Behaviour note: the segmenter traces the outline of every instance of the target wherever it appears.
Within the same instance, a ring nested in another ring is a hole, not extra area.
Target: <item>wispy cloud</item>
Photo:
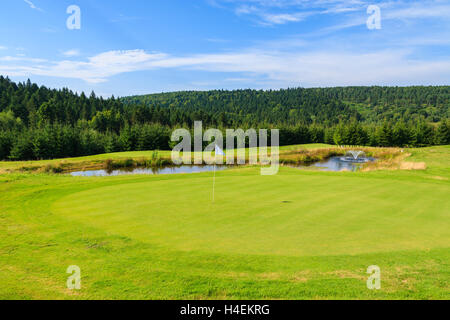
[[[367,19],[366,12],[367,7],[372,4],[378,4],[383,10],[383,19],[392,20],[426,19],[433,18],[443,18],[448,19],[450,16],[450,6],[447,1],[437,0],[406,1],[402,0],[394,1],[350,0],[215,0],[215,5],[222,4],[222,8],[233,8],[236,15],[253,17],[261,25],[276,25],[299,22],[316,15],[334,15],[347,16],[352,20],[356,19],[355,13],[357,13],[360,20]],[[336,30],[345,29],[345,25],[355,25],[348,22],[341,26],[330,27]]]
[[[9,62],[22,62],[41,63],[46,62],[49,60],[37,58],[30,58],[25,56],[25,54],[19,54],[15,56],[6,56],[0,57],[0,61]]]
[[[450,19],[450,4],[448,3],[444,5],[434,1],[430,2],[424,1],[425,2],[415,3],[403,8],[397,8],[390,10],[386,10],[384,17],[386,19],[418,19],[439,18]]]
[[[257,23],[261,25],[267,26],[276,25],[280,25],[292,22],[298,22],[303,20],[307,17],[314,14],[313,12],[292,12],[288,13],[278,12],[273,12],[254,6],[243,5],[235,8],[235,13],[240,16],[245,15],[253,16],[257,17]]]
[[[80,51],[77,49],[73,49],[69,50],[62,52],[63,55],[67,57],[73,57],[78,56],[80,55]]]
[[[285,24],[291,22],[297,22],[302,20],[311,14],[309,13],[297,13],[289,14],[285,13],[283,14],[264,14],[262,15],[263,21],[263,23],[266,23],[270,25],[277,24]]]
[[[151,69],[153,61],[157,60],[162,61],[166,55],[148,53],[142,50],[130,50],[126,51],[108,51],[89,58],[85,61],[63,60],[37,64],[30,64],[0,65],[0,74],[5,74],[13,76],[27,75],[37,75],[64,78],[81,79],[90,83],[99,83],[107,81],[112,76],[128,72],[147,70]],[[0,57],[0,61],[19,61],[18,57]],[[45,61],[35,61],[39,63]]]
[[[401,22],[408,27],[411,33],[411,26],[421,24],[425,27],[429,21],[440,21],[444,21],[444,25],[450,26],[450,4],[443,4],[444,1],[436,0],[426,0],[418,2],[417,1],[405,2],[400,0],[398,1],[390,1],[382,2],[378,4],[381,9],[381,18],[383,24],[390,23],[394,26],[392,23]],[[314,33],[317,35],[324,35],[351,28],[365,26],[367,21],[366,4],[361,8],[364,10],[347,11],[338,24],[334,24],[324,27]],[[395,26],[398,32],[398,23]],[[420,31],[420,29],[413,32]]]
[[[67,78],[81,79],[90,83],[99,83],[107,81],[110,77],[129,72],[162,69],[175,69],[198,70],[206,72],[227,73],[234,73],[238,76],[234,79],[249,78],[254,79],[255,83],[259,81],[275,83],[280,87],[285,86],[319,86],[393,84],[400,85],[423,84],[441,84],[450,82],[450,61],[446,59],[430,61],[415,59],[411,58],[412,51],[405,50],[382,50],[370,53],[362,53],[318,51],[305,53],[299,52],[288,52],[257,50],[246,50],[234,52],[211,54],[200,54],[185,56],[174,56],[162,53],[149,53],[141,50],[103,52],[84,61],[68,61],[50,62],[33,65],[0,65],[0,73],[12,76],[27,76],[34,75]],[[17,61],[19,60],[8,58],[0,61]]]
[[[229,9],[232,8],[236,15],[253,17],[258,24],[266,26],[300,22],[311,16],[322,14],[342,14],[361,10],[363,2],[358,0],[214,0],[214,6],[219,7],[218,3],[222,4],[221,8]]]
[[[43,12],[43,9],[40,8],[35,5],[32,1],[28,0],[24,0],[24,2],[28,4],[30,8]]]

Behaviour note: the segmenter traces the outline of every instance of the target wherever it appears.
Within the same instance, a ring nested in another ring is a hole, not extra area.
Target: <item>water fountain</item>
[[[364,151],[348,151],[345,155],[345,156],[340,158],[340,160],[345,162],[360,163],[364,163],[370,161],[371,161],[371,159],[367,157]]]

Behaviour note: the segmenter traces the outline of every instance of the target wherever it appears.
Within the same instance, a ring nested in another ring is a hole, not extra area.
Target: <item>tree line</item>
[[[84,93],[78,94],[67,89],[55,90],[27,82],[17,84],[7,78],[0,77],[0,160],[25,160],[63,158],[114,152],[141,150],[170,150],[174,144],[169,139],[174,128],[192,128],[194,121],[203,121],[204,127],[223,129],[235,128],[280,129],[280,145],[311,143],[326,143],[340,145],[399,146],[425,146],[437,144],[450,144],[450,124],[449,119],[450,87],[414,87],[402,88],[360,87],[313,89],[292,89],[273,91],[239,90],[233,91],[183,92],[117,99],[113,97],[105,99],[92,93],[87,97]]]
[[[243,125],[256,126],[262,123],[268,123],[276,125],[295,125],[301,123],[307,124],[318,123],[325,125],[331,125],[354,118],[361,122],[378,124],[387,121],[396,122],[403,119],[418,121],[422,119],[431,123],[438,123],[444,118],[450,118],[450,86],[443,86],[383,87],[347,87],[325,88],[296,88],[276,90],[236,90],[232,91],[218,90],[199,92],[195,91],[177,92],[128,97],[120,99],[127,105],[143,105],[151,107],[156,106],[175,111],[181,110],[197,116],[203,116],[205,121],[209,117],[216,118],[219,125],[222,121],[227,125]]]

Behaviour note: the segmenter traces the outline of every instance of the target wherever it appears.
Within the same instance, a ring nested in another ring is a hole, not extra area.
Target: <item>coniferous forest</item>
[[[63,158],[113,152],[140,150],[168,150],[174,145],[169,139],[174,128],[192,128],[194,121],[203,121],[204,128],[232,129],[243,128],[280,129],[280,145],[312,143],[326,143],[340,145],[356,145],[412,147],[450,144],[450,86],[410,87],[351,87],[273,90],[266,91],[250,90],[163,93],[143,96],[104,99],[92,93],[88,96],[83,93],[78,94],[68,89],[54,90],[33,83],[29,80],[24,83],[17,83],[0,76],[0,160],[25,160]]]

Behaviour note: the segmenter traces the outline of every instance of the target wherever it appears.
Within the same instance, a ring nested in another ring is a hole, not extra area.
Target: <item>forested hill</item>
[[[259,90],[239,90],[231,91],[219,90],[199,92],[191,91],[155,94],[121,98],[126,105],[143,105],[198,114],[204,117],[204,113],[214,116],[220,115],[225,122],[237,119],[247,124],[262,123],[283,124],[292,125],[300,123],[310,123],[331,124],[352,118],[368,123],[377,123],[385,121],[412,120],[424,119],[429,122],[439,122],[443,118],[450,118],[450,86],[380,87],[346,87],[305,89],[301,88],[263,91]]]
[[[16,83],[0,75],[0,160],[23,160],[61,158],[113,152],[140,150],[169,150],[174,146],[170,135],[176,127],[192,128],[194,121],[203,121],[203,126],[223,129],[274,128],[280,129],[280,145],[314,143],[325,143],[341,145],[401,146],[427,146],[437,144],[450,144],[450,87],[415,87],[401,88],[379,87],[357,87],[314,89],[292,89],[272,91],[239,90],[235,91],[181,92],[132,97],[104,99],[93,94],[78,94],[68,89],[54,90],[28,82]]]
[[[192,126],[194,120],[202,120],[206,126],[233,127],[290,126],[315,124],[327,127],[352,120],[367,124],[380,124],[387,121],[393,124],[401,120],[414,122],[423,121],[434,124],[450,117],[450,86],[431,87],[351,87],[273,90],[266,91],[248,90],[225,91],[221,90],[200,92],[192,91],[155,94],[151,95],[104,99],[91,94],[76,94],[68,89],[56,90],[28,82],[24,83],[15,83],[9,79],[0,76],[0,112],[12,112],[26,127],[36,127],[43,123],[54,123],[74,125],[81,121],[93,121],[97,129],[117,131],[126,124],[130,125],[150,123],[156,123],[166,126]]]

